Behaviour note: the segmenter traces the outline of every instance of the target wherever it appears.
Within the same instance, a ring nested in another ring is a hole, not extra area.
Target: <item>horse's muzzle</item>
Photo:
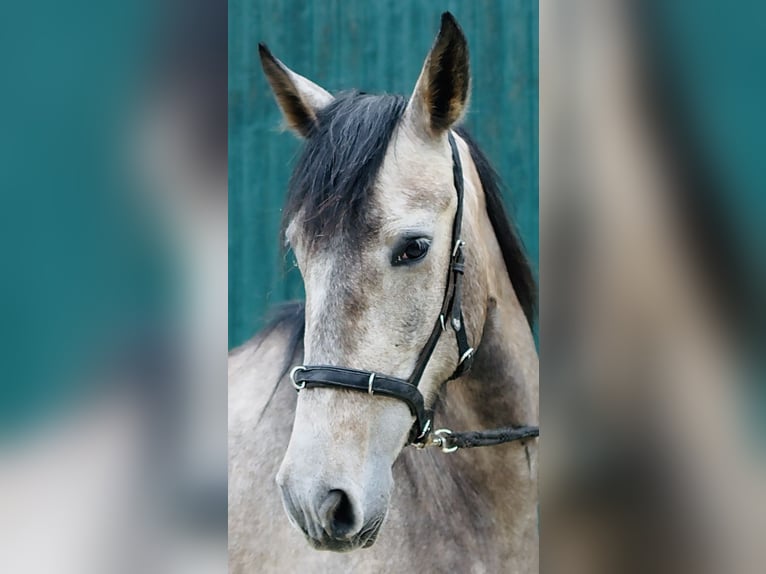
[[[339,489],[325,490],[306,503],[300,504],[286,487],[281,487],[285,509],[292,523],[303,532],[311,546],[318,550],[327,550],[339,552],[345,552],[368,547],[374,543],[385,515],[379,515],[363,521],[361,507],[348,493]]]

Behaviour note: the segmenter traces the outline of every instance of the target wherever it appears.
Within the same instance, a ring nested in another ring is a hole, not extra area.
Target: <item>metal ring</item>
[[[443,453],[450,453],[454,452],[458,450],[458,446],[454,445],[451,447],[447,447],[447,437],[453,434],[451,430],[444,428],[434,431],[434,433],[440,440],[439,445]]]
[[[306,385],[306,381],[301,381],[301,383],[296,382],[295,378],[295,374],[300,371],[306,371],[307,369],[303,366],[295,366],[291,371],[289,375],[292,384],[297,391],[304,389]]]
[[[373,371],[370,375],[368,382],[368,391],[369,395],[373,396],[374,395],[373,388],[373,384],[375,376],[376,375]]]

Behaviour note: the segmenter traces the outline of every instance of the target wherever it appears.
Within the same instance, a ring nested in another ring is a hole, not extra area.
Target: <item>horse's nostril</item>
[[[328,535],[334,538],[345,538],[355,533],[357,520],[352,503],[347,494],[342,490],[334,489],[329,491],[326,497],[320,504],[318,509],[318,513],[324,529]]]

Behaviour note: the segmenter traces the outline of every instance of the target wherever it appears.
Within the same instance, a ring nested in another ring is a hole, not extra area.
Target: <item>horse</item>
[[[506,425],[535,425],[538,421],[539,364],[531,327],[536,307],[536,287],[522,245],[502,205],[498,178],[481,150],[460,123],[467,108],[470,77],[467,41],[454,17],[447,12],[410,97],[343,92],[334,95],[287,67],[260,44],[261,65],[288,126],[306,141],[291,178],[283,219],[283,236],[294,253],[305,285],[306,301],[284,305],[261,333],[229,354],[229,556],[231,572],[538,572],[537,440],[530,439],[469,450],[404,447],[439,443],[418,414],[434,412],[439,424],[452,429],[484,429]],[[420,407],[392,391],[392,384],[406,380],[420,366],[416,389]],[[312,372],[346,377],[346,389],[337,378],[310,386]],[[443,308],[449,299],[449,308],[462,310],[445,324]]]

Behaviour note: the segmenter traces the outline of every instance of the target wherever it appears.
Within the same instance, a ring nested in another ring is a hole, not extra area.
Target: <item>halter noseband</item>
[[[482,446],[481,442],[459,441],[462,437],[443,429],[435,432],[435,438],[430,434],[433,411],[425,408],[425,402],[418,385],[443,331],[447,330],[447,322],[455,333],[459,359],[455,371],[447,380],[456,379],[470,370],[475,352],[469,344],[462,309],[462,282],[465,266],[464,243],[461,238],[464,190],[462,167],[456,142],[450,131],[448,138],[452,156],[454,185],[457,195],[457,206],[452,231],[452,248],[444,297],[440,312],[429,337],[417,360],[413,372],[407,380],[367,371],[335,366],[296,366],[289,375],[293,385],[298,391],[314,387],[332,387],[391,397],[406,403],[415,419],[408,442],[417,446],[432,444],[439,446],[446,452],[452,452],[459,447]],[[538,435],[533,431],[526,430],[534,427],[523,427],[519,429],[500,429],[514,437],[485,444],[494,444]],[[524,436],[516,436],[517,431],[525,431]],[[466,435],[478,433],[462,433]]]

